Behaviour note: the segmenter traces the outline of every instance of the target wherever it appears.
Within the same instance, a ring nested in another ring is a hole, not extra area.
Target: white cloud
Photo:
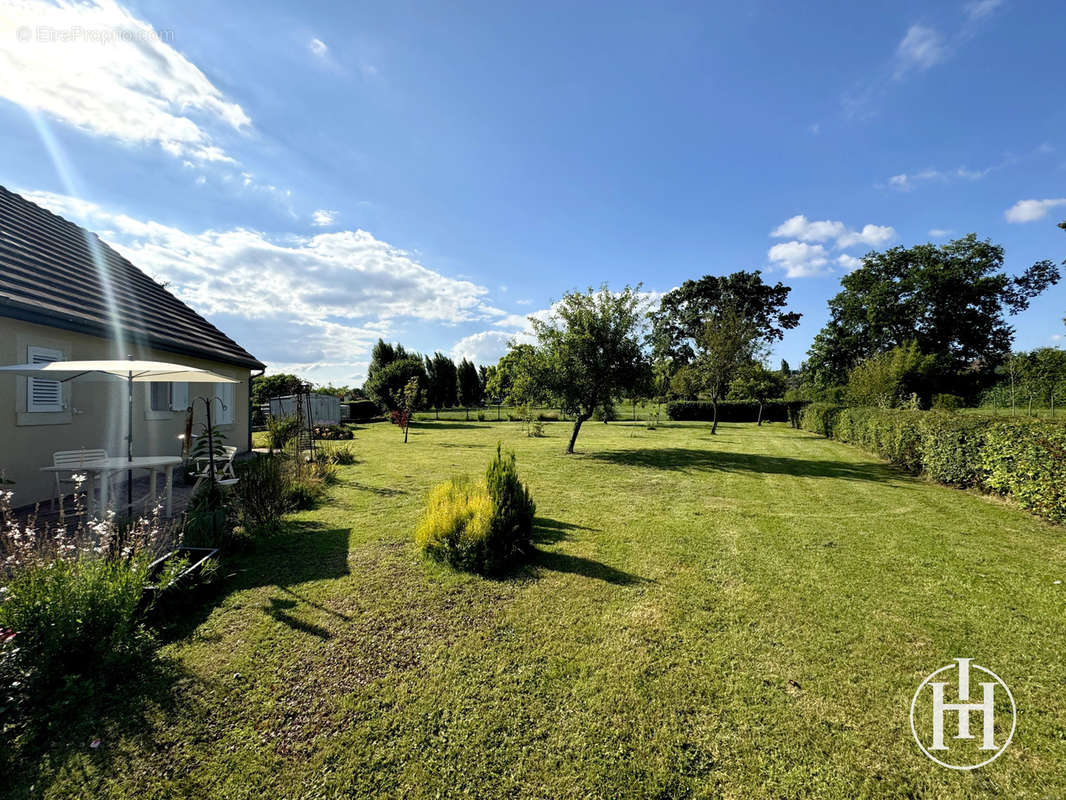
[[[934,181],[947,182],[958,179],[972,181],[980,180],[994,170],[1005,166],[1009,161],[1005,160],[999,164],[982,169],[976,170],[961,166],[954,169],[945,171],[931,168],[912,173],[903,173],[891,176],[887,182],[888,187],[903,191],[909,191],[921,183]]]
[[[270,237],[258,231],[240,228],[193,233],[152,221],[139,220],[69,196],[40,192],[21,192],[27,199],[87,225],[154,278],[169,283],[171,291],[271,365],[302,363],[309,369],[331,363],[337,376],[353,374],[368,357],[369,348],[378,336],[387,336],[395,324],[407,319],[446,325],[493,320],[504,314],[486,303],[487,289],[472,282],[449,277],[422,265],[410,254],[376,238],[362,230]]]
[[[1044,218],[1051,209],[1060,206],[1066,205],[1066,198],[1058,198],[1054,199],[1029,199],[1019,201],[1003,213],[1009,223],[1025,223],[1034,221]]]
[[[913,70],[924,70],[942,61],[946,55],[944,41],[940,34],[932,28],[916,24],[911,26],[897,47],[895,77],[900,78]]]
[[[844,249],[860,244],[875,246],[880,245],[896,237],[896,232],[893,227],[868,224],[858,231],[849,229],[843,222],[827,220],[819,221],[810,221],[802,214],[791,217],[772,231],[771,236],[775,238],[788,238],[797,239],[803,242],[827,242],[833,239],[837,248]]]
[[[880,246],[896,238],[897,234],[894,228],[890,226],[882,226],[867,224],[859,231],[849,231],[837,239],[837,246],[842,249],[861,244],[869,246]]]
[[[309,43],[309,49],[316,57],[323,57],[327,56],[329,49],[327,45],[324,42],[317,38],[312,38]]]
[[[510,342],[514,341],[518,343],[533,343],[536,339],[526,332],[513,332],[490,330],[475,333],[462,338],[452,348],[450,354],[453,360],[459,361],[465,357],[477,365],[495,365],[508,350]]]
[[[971,20],[978,20],[988,15],[994,11],[1002,4],[1003,0],[977,0],[966,5],[966,12]]]
[[[334,210],[320,209],[313,212],[312,219],[312,224],[317,227],[326,227],[332,225],[338,216],[338,212]]]
[[[935,228],[929,230],[928,235],[933,238],[944,238],[952,234],[953,231],[948,229],[939,229]]]
[[[810,277],[823,274],[828,261],[824,247],[820,244],[813,245],[798,241],[790,241],[773,245],[768,252],[768,258],[778,266],[784,268],[788,277]]]
[[[234,162],[213,140],[205,125],[241,132],[252,124],[241,106],[226,99],[202,71],[171,46],[173,31],[157,31],[111,0],[88,2],[20,0],[6,4],[0,19],[0,96],[22,107],[36,111],[97,136],[111,137],[127,145],[156,144],[171,155],[202,162]]]
[[[802,214],[791,217],[772,231],[771,236],[778,238],[794,238],[809,242],[822,242],[839,237],[845,233],[847,229],[843,222],[826,220],[820,221],[810,221]]]
[[[862,266],[863,262],[861,259],[847,254],[841,254],[836,260],[841,267],[848,271],[852,271]]]

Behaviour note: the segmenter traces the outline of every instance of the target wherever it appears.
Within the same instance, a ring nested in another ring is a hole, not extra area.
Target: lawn
[[[98,718],[82,713],[56,730],[49,757],[26,769],[15,795],[31,781],[48,797],[141,798],[525,797],[930,798],[1066,796],[1066,666],[1063,659],[1066,544],[1063,531],[996,500],[924,483],[850,447],[780,425],[722,425],[714,438],[705,424],[585,424],[574,456],[562,456],[569,425],[546,424],[544,439],[526,439],[519,424],[426,422],[412,428],[409,444],[387,423],[361,427],[351,445],[358,457],[319,509],[294,515],[286,530],[224,565],[221,588],[184,609],[185,621],[167,631],[160,665],[146,672]],[[481,473],[499,439],[513,450],[538,506],[537,552],[531,566],[501,581],[460,574],[421,558],[410,540],[427,488],[455,472]],[[911,737],[907,709],[924,676],[964,655],[994,670],[1012,689],[1020,714],[1014,742],[995,763],[974,773],[946,770],[923,756]]]

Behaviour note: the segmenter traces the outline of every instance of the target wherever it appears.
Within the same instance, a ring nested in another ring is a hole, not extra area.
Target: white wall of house
[[[124,381],[82,381],[60,384],[0,374],[0,468],[15,485],[6,487],[15,492],[15,506],[49,500],[54,490],[54,477],[39,470],[52,463],[53,451],[104,448],[113,456],[124,455],[127,412],[127,389]],[[135,383],[133,415],[134,455],[180,455],[179,436],[185,430],[185,409],[196,396],[220,396],[229,408],[218,424],[228,443],[246,451],[248,438],[248,368],[147,348],[131,347],[119,354],[111,340],[0,317],[0,365],[46,360],[83,360],[119,358],[132,354],[135,358],[176,363],[207,369],[240,381],[236,384],[165,384]],[[204,419],[203,405],[197,402],[194,432],[198,432]],[[217,402],[212,413],[219,414]]]

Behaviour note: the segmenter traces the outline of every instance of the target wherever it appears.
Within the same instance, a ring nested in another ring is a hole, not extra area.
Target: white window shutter
[[[63,410],[63,393],[62,384],[58,381],[27,378],[27,412],[59,412]],[[29,363],[36,364],[49,363],[62,360],[63,355],[61,351],[49,348],[30,346],[27,353]]]
[[[171,384],[171,395],[170,406],[171,410],[185,412],[189,404],[189,387],[187,382],[175,382]]]
[[[216,396],[221,401],[222,407],[216,404],[213,410],[216,416],[215,422],[220,425],[231,424],[234,420],[234,384],[226,383],[215,384]]]

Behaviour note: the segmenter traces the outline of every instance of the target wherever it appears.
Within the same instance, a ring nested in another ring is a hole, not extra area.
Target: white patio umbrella
[[[60,382],[125,380],[128,388],[127,440],[127,459],[132,462],[133,456],[133,382],[240,383],[240,381],[206,370],[173,363],[135,360],[131,357],[125,360],[68,361],[0,366],[0,373]],[[127,495],[129,510],[132,511],[132,469],[127,472]]]

